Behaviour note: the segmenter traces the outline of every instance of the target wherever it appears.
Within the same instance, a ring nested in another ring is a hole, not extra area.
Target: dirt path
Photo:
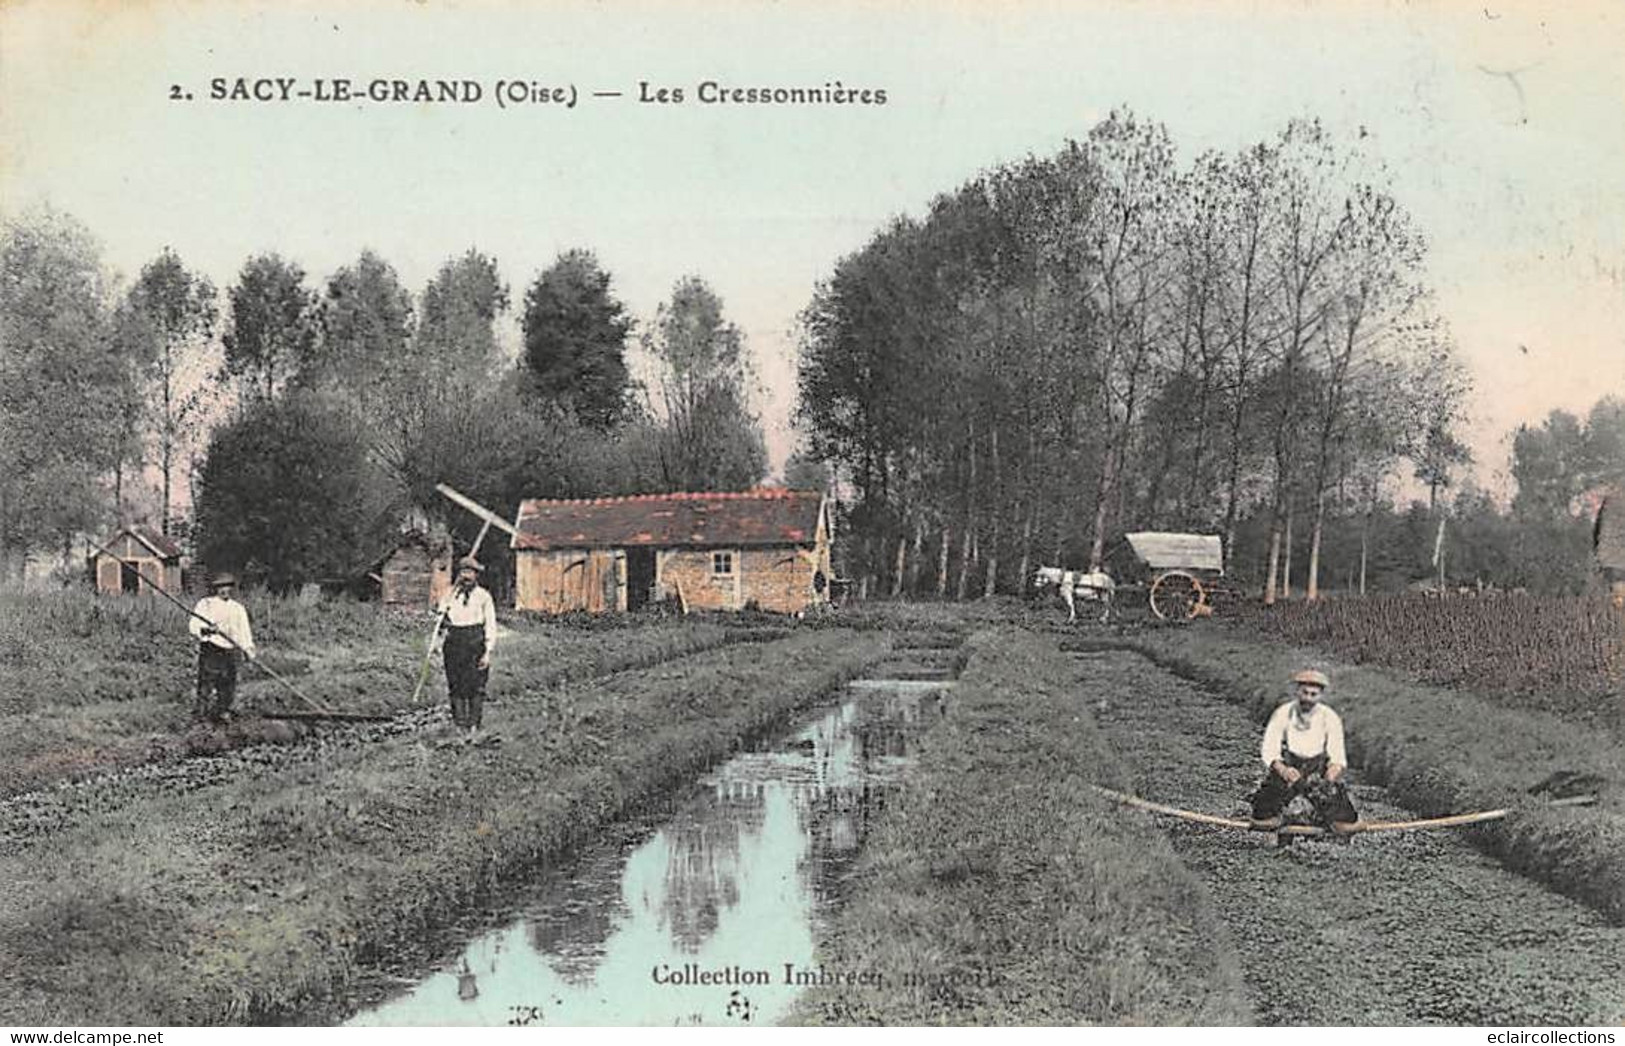
[[[1398,833],[1357,838],[1349,845],[1309,840],[1278,851],[1262,836],[1164,819],[1163,824],[1183,861],[1203,879],[1238,948],[1258,1022],[1270,1025],[1603,1025],[1625,1020],[1625,929],[1608,926],[1599,914],[1507,871],[1450,831]],[[1133,653],[1075,654],[1085,673],[1080,698],[1115,739],[1124,761],[1139,768],[1133,788],[1145,798],[1203,812],[1242,816],[1260,770],[1256,757],[1259,729],[1240,709],[1183,681]],[[1365,819],[1403,819],[1408,812],[1387,803],[1380,788],[1361,786],[1356,772],[1352,796]]]

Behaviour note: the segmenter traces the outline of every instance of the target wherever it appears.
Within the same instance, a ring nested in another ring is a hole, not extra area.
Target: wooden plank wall
[[[607,550],[564,550],[552,552],[523,551],[517,552],[516,575],[516,609],[556,613],[584,610],[593,613],[625,610],[626,601],[624,553]]]

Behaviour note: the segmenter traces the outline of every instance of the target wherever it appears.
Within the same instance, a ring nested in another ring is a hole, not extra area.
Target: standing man
[[[1340,835],[1349,834],[1358,818],[1342,778],[1347,766],[1343,727],[1340,717],[1319,699],[1330,683],[1325,673],[1308,668],[1293,675],[1296,697],[1275,709],[1266,726],[1260,751],[1267,775],[1252,799],[1253,828],[1267,831],[1279,828],[1283,822],[1282,813],[1296,795],[1307,795],[1319,819]]]
[[[194,719],[222,722],[230,720],[237,678],[238,660],[243,656],[254,657],[255,649],[246,607],[234,599],[236,579],[231,573],[222,573],[213,578],[210,594],[198,602],[189,623],[190,632],[199,642],[196,701],[193,712]]]
[[[452,717],[456,726],[466,731],[466,740],[471,743],[477,739],[482,717],[484,699],[496,629],[494,602],[489,592],[477,583],[483,568],[471,555],[459,561],[454,588],[442,600],[438,609],[447,626],[443,649]]]

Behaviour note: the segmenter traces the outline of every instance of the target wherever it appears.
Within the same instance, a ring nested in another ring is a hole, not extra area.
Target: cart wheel
[[[1194,576],[1182,571],[1170,571],[1159,576],[1153,584],[1150,593],[1150,605],[1155,616],[1162,620],[1184,620],[1197,616],[1206,605],[1206,595],[1200,583]]]

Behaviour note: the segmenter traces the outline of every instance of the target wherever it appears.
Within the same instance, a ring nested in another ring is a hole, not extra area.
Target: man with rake
[[[189,623],[189,632],[199,642],[196,694],[193,716],[197,721],[228,722],[232,716],[231,708],[237,685],[238,662],[243,655],[252,658],[256,653],[247,611],[242,604],[233,598],[236,582],[234,574],[223,572],[214,577],[210,586],[211,594],[198,602]]]
[[[438,610],[447,628],[442,644],[453,722],[466,732],[466,739],[470,744],[478,739],[491,657],[496,635],[495,604],[488,590],[477,584],[483,567],[472,555],[459,560],[454,589],[441,600]]]
[[[1278,707],[1267,722],[1261,747],[1261,758],[1266,768],[1266,777],[1252,798],[1252,826],[1259,831],[1273,831],[1283,826],[1283,812],[1296,796],[1305,795],[1314,807],[1317,817],[1341,837],[1350,833],[1358,817],[1342,778],[1347,766],[1343,727],[1340,717],[1319,699],[1329,685],[1329,678],[1318,670],[1306,669],[1293,675],[1296,697]]]

